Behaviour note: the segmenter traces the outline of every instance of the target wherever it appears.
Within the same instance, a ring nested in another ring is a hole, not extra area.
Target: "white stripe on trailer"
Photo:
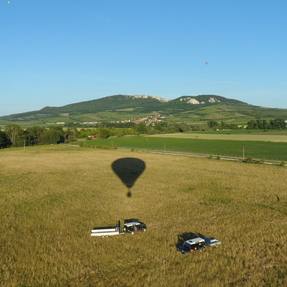
[[[113,232],[106,232],[98,233],[100,232],[96,233],[91,233],[91,236],[100,236],[98,237],[103,236],[113,236],[121,234],[118,232],[120,231],[117,231]]]
[[[111,232],[119,230],[117,229],[119,228],[114,228],[102,229],[98,228],[100,229],[95,228],[97,229],[92,229],[91,231],[92,233],[105,232]]]

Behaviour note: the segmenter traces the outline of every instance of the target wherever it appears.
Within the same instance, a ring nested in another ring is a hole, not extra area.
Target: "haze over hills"
[[[45,107],[40,110],[0,117],[0,123],[10,123],[12,122],[25,125],[40,124],[67,123],[86,123],[99,122],[122,121],[136,121],[144,117],[156,114],[162,116],[165,121],[169,121],[193,123],[205,122],[209,120],[213,120],[240,123],[245,123],[249,120],[254,119],[270,119],[279,118],[287,119],[287,109],[266,108],[252,105],[238,100],[225,98],[221,96],[215,95],[183,96],[175,99],[169,100],[157,97],[141,95],[115,95],[98,99],[71,104],[60,107]]]

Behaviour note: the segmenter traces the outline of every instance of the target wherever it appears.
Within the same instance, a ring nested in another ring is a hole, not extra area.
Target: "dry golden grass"
[[[69,147],[36,147],[25,151],[14,149],[0,151],[0,254],[0,286],[272,286],[287,286],[287,193],[287,168],[254,165],[189,158],[120,151],[81,149]],[[126,189],[112,171],[110,165],[116,158],[132,156],[144,159],[148,168],[135,185],[132,198],[126,198]],[[148,232],[134,235],[124,235],[114,238],[90,238],[90,229],[97,225],[115,223],[118,218],[138,217],[148,224]],[[182,255],[176,251],[177,233],[192,231],[214,236],[222,241],[222,247],[206,249],[202,252]]]

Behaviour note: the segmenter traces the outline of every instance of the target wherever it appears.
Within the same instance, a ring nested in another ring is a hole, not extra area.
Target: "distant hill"
[[[38,124],[43,125],[47,124],[80,123],[85,123],[119,121],[134,121],[155,114],[160,114],[166,121],[200,123],[212,120],[241,123],[245,123],[249,120],[254,119],[269,119],[280,118],[287,119],[287,109],[266,108],[257,106],[250,105],[244,102],[215,95],[183,96],[172,100],[168,100],[156,97],[136,95],[115,95],[94,100],[76,103],[60,107],[45,107],[40,110],[0,117],[0,124],[15,123],[26,125]]]

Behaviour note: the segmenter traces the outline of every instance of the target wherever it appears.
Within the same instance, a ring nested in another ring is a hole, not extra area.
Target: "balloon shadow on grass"
[[[127,196],[130,197],[132,196],[131,189],[134,185],[136,181],[141,175],[144,171],[146,167],[146,165],[144,161],[140,159],[136,158],[121,158],[114,161],[111,166],[115,174],[119,177],[122,182],[128,189]]]

